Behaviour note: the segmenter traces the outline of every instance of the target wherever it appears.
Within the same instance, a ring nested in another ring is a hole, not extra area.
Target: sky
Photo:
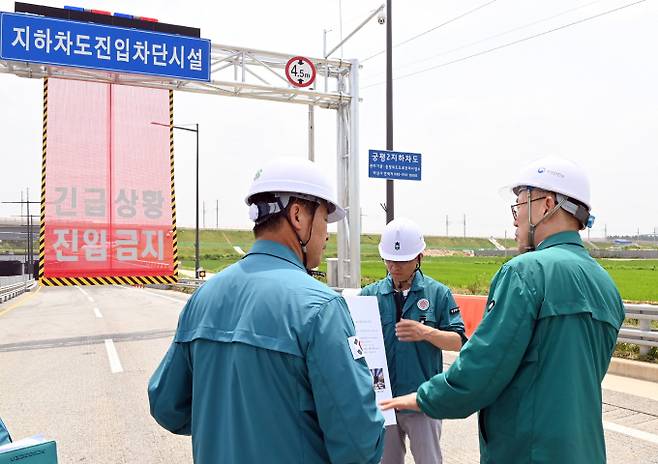
[[[658,0],[648,0],[587,21],[581,20],[630,4],[634,0],[444,0],[401,2],[392,3],[393,44],[402,44],[394,48],[394,150],[423,153],[423,180],[395,182],[395,214],[418,221],[426,235],[446,235],[446,216],[449,235],[463,235],[465,216],[467,236],[514,236],[509,204],[514,200],[498,193],[522,165],[541,156],[556,155],[574,160],[590,174],[595,222],[590,237],[652,233],[658,226],[658,70]],[[215,227],[218,200],[220,228],[251,228],[243,198],[258,166],[277,155],[307,156],[307,106],[175,92],[175,124],[200,123],[200,197],[206,204],[205,227]],[[96,1],[73,5],[154,17],[163,22],[199,27],[202,36],[213,42],[312,57],[323,55],[323,29],[330,49],[350,32],[382,2],[367,0],[201,2],[161,1]],[[362,227],[365,232],[380,232],[385,224],[385,180],[367,178],[367,149],[384,149],[386,140],[385,54],[366,59],[385,49],[385,27],[372,20],[331,57],[360,60],[359,158]],[[36,201],[40,186],[42,81],[0,73],[0,201],[16,201],[27,187]],[[194,134],[177,131],[175,138],[178,227],[194,226]],[[333,110],[316,110],[316,162],[336,180],[336,118]],[[20,213],[16,206],[0,205],[0,218]],[[0,0],[0,11],[13,11],[13,2]],[[38,3],[62,8],[65,3],[43,0]]]

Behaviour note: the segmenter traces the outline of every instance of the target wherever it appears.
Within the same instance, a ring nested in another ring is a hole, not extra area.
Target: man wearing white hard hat
[[[568,160],[550,157],[538,160],[525,167],[510,188],[516,196],[512,211],[520,255],[504,265],[493,278],[484,318],[450,369],[420,386],[417,393],[388,401],[383,408],[416,408],[436,418],[463,418],[479,410],[481,463],[518,463],[601,464],[607,462],[602,421],[601,382],[607,370],[624,316],[623,302],[610,276],[587,252],[578,232],[592,223],[589,181],[583,169]]]
[[[334,189],[318,167],[306,159],[285,158],[273,161],[257,171],[246,198],[254,224],[255,243],[247,255],[212,278],[196,291],[182,311],[174,340],[166,356],[152,377],[149,386],[151,413],[160,425],[174,433],[191,435],[195,463],[211,464],[378,463],[383,450],[384,420],[376,405],[371,376],[354,330],[354,325],[344,299],[324,284],[309,276],[309,270],[319,265],[328,236],[327,223],[341,220],[346,213],[337,203]]]
[[[420,227],[412,221],[404,218],[398,218],[388,223],[380,239],[379,251],[387,270],[387,277],[366,287],[360,293],[364,296],[376,296],[378,300],[389,373],[393,396],[399,396],[415,392],[420,385],[443,370],[442,350],[459,351],[466,340],[464,325],[459,309],[448,287],[420,272],[421,262],[426,245]],[[382,464],[404,464],[406,451],[405,438],[409,437],[412,455],[416,464],[439,464],[443,461],[440,446],[441,421],[415,411],[398,411],[396,415],[397,425],[387,426]]]

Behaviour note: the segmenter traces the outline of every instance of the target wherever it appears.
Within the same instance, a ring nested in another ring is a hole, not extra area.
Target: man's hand
[[[407,342],[414,342],[426,340],[426,338],[433,330],[432,328],[414,320],[406,319],[402,319],[395,326],[396,335],[400,341]]]
[[[397,397],[387,400],[385,400],[379,403],[382,410],[396,409],[397,410],[408,410],[421,411],[416,402],[416,393],[412,393],[403,396]]]

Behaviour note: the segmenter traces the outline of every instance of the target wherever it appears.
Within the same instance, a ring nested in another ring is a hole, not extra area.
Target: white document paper
[[[356,336],[360,342],[373,379],[373,389],[375,390],[377,403],[392,397],[392,393],[388,369],[377,298],[373,296],[344,296],[355,324]],[[397,424],[394,410],[382,411],[386,426]]]
[[[47,441],[42,434],[39,434],[29,437],[10,443],[0,446],[0,453],[7,452],[32,446],[43,443]]]

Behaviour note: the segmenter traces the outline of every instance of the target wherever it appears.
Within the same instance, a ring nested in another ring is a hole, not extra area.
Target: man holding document
[[[459,309],[448,287],[423,274],[420,269],[425,243],[419,227],[409,219],[399,218],[389,223],[383,232],[379,246],[379,251],[388,271],[387,277],[366,287],[361,292],[361,296],[376,296],[378,300],[388,367],[393,395],[400,396],[416,391],[421,384],[442,371],[442,350],[459,351],[466,340],[464,325]],[[382,464],[403,464],[405,453],[405,436],[409,437],[412,454],[416,464],[442,463],[440,444],[441,422],[422,413],[405,410],[396,413],[397,425],[387,426]]]
[[[573,162],[561,158],[547,157],[535,161],[523,168],[508,189],[517,197],[511,208],[520,255],[505,263],[494,277],[489,292],[485,316],[460,355],[447,372],[436,376],[421,385],[414,393],[382,402],[384,409],[416,409],[436,418],[462,418],[478,411],[481,463],[530,464],[549,463],[572,464],[603,464],[607,461],[602,420],[602,400],[601,383],[606,373],[624,317],[624,306],[615,284],[605,270],[589,255],[578,232],[592,224],[589,180],[584,170]]]

